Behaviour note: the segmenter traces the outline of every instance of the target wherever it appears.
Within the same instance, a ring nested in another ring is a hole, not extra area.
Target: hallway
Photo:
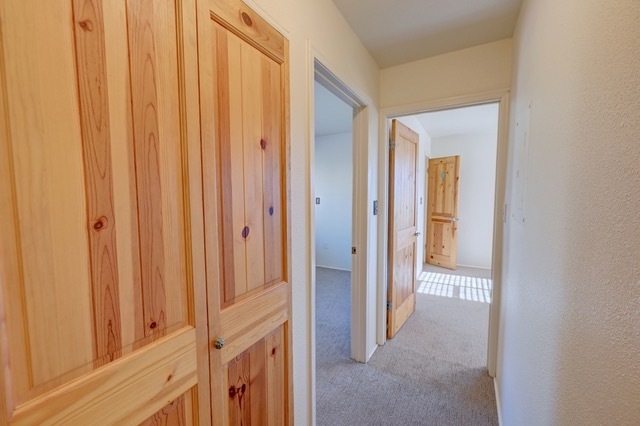
[[[367,424],[372,425],[428,425],[453,424],[497,425],[497,414],[493,383],[485,369],[489,304],[472,301],[457,297],[443,297],[418,291],[416,311],[393,340],[378,348],[368,364],[359,364],[349,359],[349,294],[350,274],[346,272],[317,268],[317,425]],[[436,288],[431,282],[417,281],[417,289]],[[425,273],[417,278],[425,280],[431,274]],[[427,268],[425,272],[438,273]]]

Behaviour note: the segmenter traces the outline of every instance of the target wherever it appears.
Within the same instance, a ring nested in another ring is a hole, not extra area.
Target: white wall
[[[453,97],[486,92],[508,88],[510,84],[511,62],[511,39],[503,40],[428,58],[413,62],[384,69],[380,74],[380,103],[383,108],[433,100],[439,100]]]
[[[319,54],[326,65],[353,90],[366,101],[369,107],[363,112],[369,117],[368,138],[368,156],[362,160],[366,163],[377,164],[378,133],[377,126],[379,82],[379,70],[374,60],[348,25],[331,0],[244,0],[247,4],[253,7],[266,19],[284,32],[290,43],[290,175],[291,270],[292,296],[294,422],[298,425],[310,424],[312,416],[312,398],[311,379],[314,373],[310,366],[313,355],[311,340],[311,307],[310,278],[311,247],[309,241],[313,231],[309,219],[313,205],[310,191],[309,150],[313,118],[310,95],[313,91],[313,73],[312,54]],[[367,262],[364,278],[371,290],[367,293],[370,309],[375,309],[376,256],[377,232],[374,218],[369,207],[366,221],[366,230],[369,235],[370,247],[363,247],[360,252]],[[374,166],[363,183],[367,190],[363,198],[368,208],[377,197],[377,171]],[[375,348],[375,330],[371,330],[368,339]]]
[[[426,183],[426,166],[425,159],[431,155],[432,147],[432,140],[418,119],[414,116],[398,117],[399,121],[418,133],[419,137],[418,169],[417,178],[417,188],[418,204],[416,220],[417,220],[417,230],[420,234],[416,240],[416,251],[415,255],[416,263],[416,275],[422,272],[425,254],[426,223],[425,218],[426,212],[425,207],[427,202],[425,193]]]
[[[510,181],[511,202],[524,195],[523,211],[510,218],[507,225],[498,373],[503,425],[551,425],[586,424],[640,425],[640,132],[640,3],[636,0],[525,0],[514,40],[514,78],[510,131],[511,162]],[[516,156],[516,148],[524,139],[528,135],[528,155]],[[515,169],[528,171],[522,184],[516,184]]]
[[[316,236],[316,264],[320,266],[351,271],[352,223],[352,193],[353,155],[352,132],[317,137],[315,144],[315,197],[320,197],[320,204],[315,206]]]
[[[458,222],[458,254],[457,261],[458,265],[470,266],[491,269],[492,253],[495,188],[497,133],[497,107],[496,105],[495,126],[495,131],[490,133],[482,133],[455,135],[432,139],[432,158],[460,155],[460,178]]]

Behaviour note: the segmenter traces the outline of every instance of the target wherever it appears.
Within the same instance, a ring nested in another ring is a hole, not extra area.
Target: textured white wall
[[[309,237],[313,231],[308,220],[312,209],[308,165],[312,117],[309,109],[313,82],[313,72],[310,56],[312,52],[317,52],[328,67],[370,104],[366,112],[370,120],[368,131],[369,144],[367,161],[377,165],[378,145],[378,112],[379,70],[375,62],[346,22],[331,0],[246,0],[247,4],[256,8],[259,13],[287,34],[290,44],[290,108],[291,148],[289,153],[291,161],[290,215],[291,233],[292,304],[294,421],[298,425],[309,425],[313,417],[311,379],[314,373],[311,368],[312,350],[311,338],[310,251]],[[370,247],[363,247],[361,253],[367,260],[365,279],[370,290],[367,295],[369,304],[375,309],[376,258],[377,230],[374,217],[368,208],[367,229],[370,239]],[[374,166],[367,175],[365,201],[369,207],[377,197],[377,171]],[[374,335],[368,339],[375,345]],[[370,334],[376,333],[372,326]]]
[[[315,206],[316,242],[316,265],[337,269],[351,270],[352,224],[352,195],[353,154],[352,132],[316,137],[315,150],[315,196],[320,198],[320,204]]]
[[[458,251],[457,264],[482,268],[491,269],[493,238],[493,229],[495,194],[496,155],[498,117],[496,104],[495,125],[495,131],[490,133],[483,133],[456,135],[432,139],[432,158],[460,155],[460,178],[458,222]]]
[[[640,214],[640,2],[636,0],[526,0],[514,38],[514,65],[511,122],[511,195],[524,194],[523,220],[517,214],[507,222],[498,375],[503,425],[640,425]],[[528,127],[528,156],[513,157],[516,144],[522,141]],[[515,184],[515,166],[528,171],[521,188]],[[530,126],[526,123],[531,102]]]
[[[459,96],[486,92],[508,88],[510,84],[512,42],[510,38],[499,41],[485,44],[384,69],[380,72],[380,102],[382,108],[419,102],[444,99]]]

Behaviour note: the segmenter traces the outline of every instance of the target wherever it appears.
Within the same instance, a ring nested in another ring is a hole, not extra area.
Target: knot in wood
[[[252,20],[249,15],[245,12],[241,12],[241,17],[244,23],[248,26],[252,26]]]
[[[106,228],[108,222],[106,218],[106,217],[103,216],[96,220],[92,226],[94,230],[99,231],[105,228]]]
[[[85,31],[89,31],[89,32],[93,31],[93,23],[91,22],[92,21],[87,19],[79,22],[79,26]]]

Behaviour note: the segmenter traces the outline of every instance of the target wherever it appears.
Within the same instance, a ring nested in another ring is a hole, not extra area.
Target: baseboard
[[[499,426],[502,426],[503,422],[502,421],[502,416],[501,401],[498,382],[497,381],[495,377],[493,378],[494,386],[494,391],[495,393],[498,418],[498,422]]]
[[[344,269],[331,266],[327,266],[316,264],[316,267],[319,267],[327,269],[331,269],[341,271],[351,272],[351,270],[349,269]]]
[[[367,363],[378,348],[380,346],[377,344],[376,344],[368,355],[367,356],[366,361]]]
[[[472,268],[476,269],[491,270],[491,268],[490,267],[476,266],[472,265],[458,264],[457,266]]]

